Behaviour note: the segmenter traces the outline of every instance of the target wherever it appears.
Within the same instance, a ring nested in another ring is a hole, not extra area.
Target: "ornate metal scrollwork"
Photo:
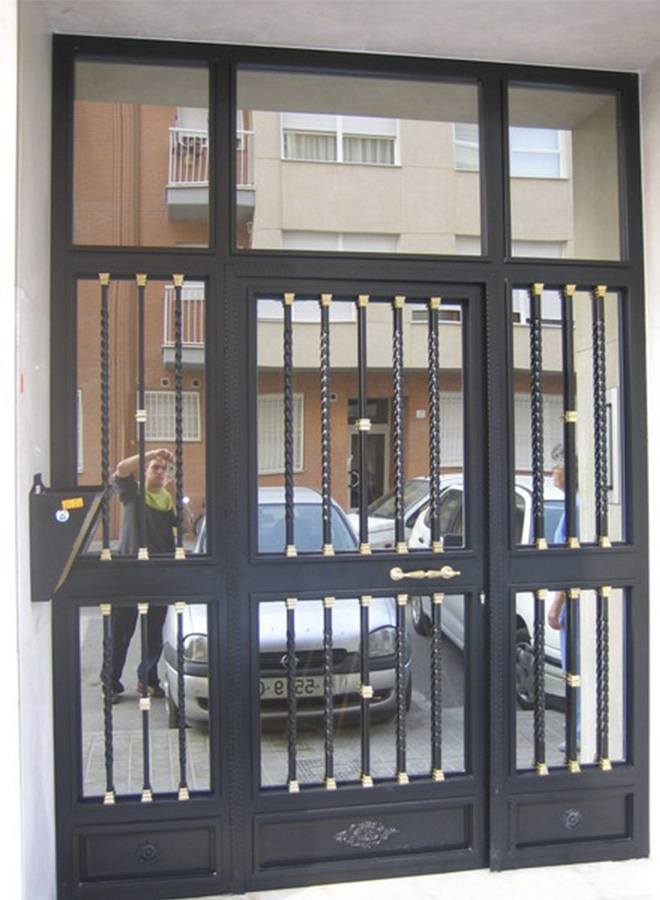
[[[578,828],[583,824],[584,818],[583,814],[578,810],[574,808],[570,808],[563,813],[562,820],[563,827],[568,830],[574,830]]]
[[[137,849],[136,856],[139,862],[145,864],[151,864],[157,861],[161,854],[159,846],[152,840],[148,840]]]
[[[369,820],[351,824],[348,828],[334,835],[334,840],[358,848],[372,850],[380,846],[396,834],[400,833],[398,829],[386,826],[381,822]]]

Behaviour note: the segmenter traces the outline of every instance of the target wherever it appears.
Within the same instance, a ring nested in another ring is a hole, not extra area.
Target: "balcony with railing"
[[[168,215],[170,219],[180,221],[205,221],[208,215],[209,157],[209,138],[207,130],[173,127],[169,131],[169,166],[167,190]],[[236,136],[236,182],[238,215],[239,221],[247,217],[247,211],[254,209],[254,167],[253,154],[254,132],[238,128]]]
[[[204,366],[204,333],[205,287],[203,282],[191,282],[182,286],[181,293],[182,355],[182,361],[185,366],[195,368]],[[175,359],[175,291],[173,285],[166,285],[164,293],[163,350],[163,362],[166,367],[174,366]]]

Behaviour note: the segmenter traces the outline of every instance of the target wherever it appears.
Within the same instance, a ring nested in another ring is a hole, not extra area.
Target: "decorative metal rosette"
[[[369,820],[364,821],[351,824],[347,829],[336,834],[334,838],[337,842],[351,845],[351,846],[363,849],[372,849],[378,847],[386,841],[393,835],[399,833],[398,829],[385,826],[383,823]]]

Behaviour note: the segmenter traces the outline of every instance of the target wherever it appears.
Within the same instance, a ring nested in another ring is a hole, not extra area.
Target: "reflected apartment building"
[[[206,247],[210,232],[209,183],[231,164],[235,195],[235,243],[237,252],[323,253],[478,257],[482,252],[481,161],[477,88],[473,85],[392,82],[384,92],[382,80],[360,79],[359,93],[348,78],[240,72],[233,159],[221,158],[208,130],[208,88],[202,72],[143,67],[138,79],[118,65],[115,78],[108,77],[108,66],[81,62],[76,69],[74,243],[87,246]],[[513,256],[531,258],[619,259],[615,100],[609,96],[519,89],[510,90],[509,177]],[[138,291],[134,278],[110,273],[109,318],[103,323],[98,279],[78,281],[78,473],[81,484],[101,483],[101,356],[96,336],[108,329],[110,403],[110,463],[138,452],[136,416],[139,358],[137,337]],[[331,484],[334,498],[347,511],[357,506],[357,287],[356,293],[333,295],[330,305]],[[193,519],[204,511],[206,396],[212,390],[205,358],[206,309],[220,301],[211,286],[188,275],[182,289],[183,432],[185,493]],[[254,300],[259,394],[253,431],[261,485],[282,484],[284,464],[283,295],[264,291]],[[299,294],[293,302],[294,471],[296,484],[321,488],[320,345],[321,295]],[[175,445],[175,354],[174,287],[171,279],[149,280],[145,292],[145,396],[147,449]],[[367,354],[369,501],[391,490],[393,480],[392,297],[372,297],[367,308]],[[429,475],[428,296],[411,296],[403,302],[403,433],[405,478]],[[442,472],[462,472],[465,461],[465,321],[460,295],[440,302],[440,432]],[[519,473],[531,472],[529,285],[510,285],[516,468]],[[542,294],[545,465],[551,471],[550,449],[563,435],[561,293],[552,286]],[[617,504],[618,327],[617,294],[608,294],[608,397],[610,402],[611,504]],[[577,292],[575,324],[578,407],[589,410],[592,379],[590,297]],[[585,429],[577,435],[581,482],[590,483],[593,438]],[[120,513],[113,510],[113,533],[116,537]]]

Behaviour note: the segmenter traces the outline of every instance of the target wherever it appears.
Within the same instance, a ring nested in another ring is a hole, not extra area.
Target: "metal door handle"
[[[453,569],[450,565],[445,565],[439,570],[414,570],[405,572],[399,567],[393,567],[389,573],[391,579],[395,581],[399,581],[405,578],[424,579],[430,579],[441,578],[447,580],[459,576],[461,572]]]

